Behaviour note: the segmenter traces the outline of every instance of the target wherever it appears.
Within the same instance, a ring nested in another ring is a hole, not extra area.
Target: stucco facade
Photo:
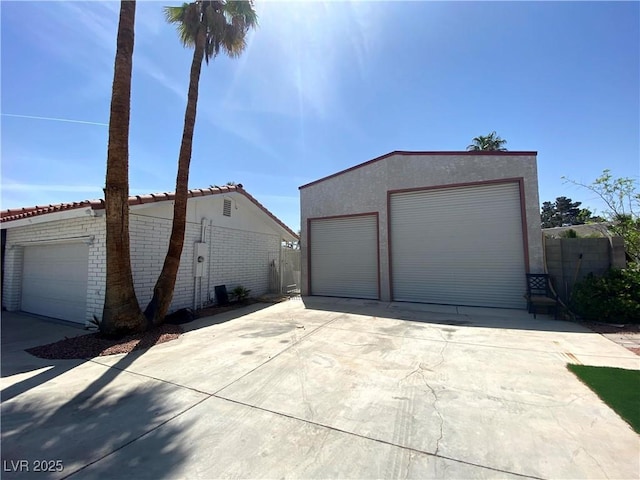
[[[251,290],[252,296],[267,293],[269,277],[269,256],[279,252],[282,241],[295,241],[295,235],[262,207],[258,207],[252,197],[237,191],[230,191],[223,194],[202,196],[189,199],[185,240],[173,298],[170,311],[205,304],[214,298],[214,286],[224,284],[231,289],[239,284]],[[29,246],[79,242],[89,245],[86,319],[101,318],[105,292],[106,268],[105,228],[104,209],[83,208],[19,219],[3,223],[2,228],[7,230],[2,298],[3,306],[11,311],[21,309],[22,271],[24,249]],[[130,206],[130,226],[131,260],[135,289],[142,309],[152,297],[152,291],[163,264],[171,231],[173,200]],[[195,277],[195,251],[197,243],[204,243],[205,268],[202,277]],[[230,215],[223,215],[225,201],[231,204]]]
[[[526,269],[531,272],[543,272],[543,253],[540,226],[536,152],[394,152],[300,187],[301,217],[302,294],[309,294],[308,275],[308,265],[309,219],[369,213],[376,213],[378,217],[379,266],[380,300],[391,301],[388,226],[388,212],[389,192],[414,189],[469,185],[506,181],[518,182],[521,190],[525,258],[527,263]]]

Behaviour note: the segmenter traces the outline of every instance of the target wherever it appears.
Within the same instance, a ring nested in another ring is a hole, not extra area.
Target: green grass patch
[[[636,432],[640,434],[640,371],[609,367],[600,367],[568,364],[567,368],[572,372],[622,418],[629,423]]]

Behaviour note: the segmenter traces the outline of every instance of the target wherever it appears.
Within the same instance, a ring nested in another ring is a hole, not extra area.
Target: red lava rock
[[[615,325],[596,322],[584,322],[585,326],[595,332],[601,334],[617,334],[621,335],[636,334],[640,333],[640,324]],[[629,350],[639,356],[640,356],[640,348],[624,346]]]
[[[610,324],[595,322],[590,322],[586,321],[588,322],[583,322],[583,325],[597,333],[603,334],[620,333],[640,333],[640,324],[632,324],[620,325]]]
[[[57,342],[28,349],[25,351],[37,357],[48,359],[82,359],[117,354],[146,349],[152,346],[176,339],[183,333],[183,329],[176,325],[164,324],[149,331],[124,337],[120,339],[112,339],[103,337],[100,333],[95,333],[68,338]]]

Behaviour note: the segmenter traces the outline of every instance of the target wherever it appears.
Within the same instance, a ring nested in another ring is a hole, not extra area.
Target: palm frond
[[[246,36],[242,29],[232,24],[228,24],[225,29],[225,34],[223,44],[222,43],[225,53],[231,58],[236,58],[240,56],[246,47]]]
[[[220,50],[220,46],[224,36],[224,30],[226,23],[226,19],[224,14],[220,8],[214,8],[214,3],[209,3],[205,8],[204,14],[202,19],[206,33],[205,60],[208,64],[210,58],[217,56]]]
[[[238,58],[246,48],[246,36],[249,30],[257,27],[257,15],[253,7],[253,1],[249,0],[236,0],[234,1],[229,1],[225,3],[224,12],[228,22],[225,26],[224,33],[224,38],[222,46],[226,54],[231,58]]]
[[[195,4],[184,3],[182,6],[174,7],[169,6],[164,7],[165,19],[168,23],[175,24],[180,40],[184,47],[193,47],[195,44],[195,40],[199,23],[199,18],[198,11]]]
[[[258,27],[258,17],[253,7],[255,3],[251,0],[233,0],[225,2],[224,11],[230,23],[233,23],[233,19],[241,19],[245,33],[250,29]]]
[[[486,136],[480,136],[473,138],[472,142],[467,148],[468,151],[508,151],[504,146],[507,142],[498,135],[496,131],[493,131]]]
[[[232,58],[239,57],[246,47],[246,36],[250,29],[256,28],[258,24],[258,18],[253,6],[253,0],[234,0],[230,1],[216,0],[197,0],[191,3],[185,3],[179,7],[165,7],[165,17],[168,23],[175,23],[180,39],[184,46],[194,47],[199,28],[204,28],[206,36],[204,58],[207,63],[222,51]]]

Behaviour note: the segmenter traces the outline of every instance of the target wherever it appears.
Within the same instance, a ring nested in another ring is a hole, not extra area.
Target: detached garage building
[[[536,152],[394,152],[300,187],[302,231],[302,294],[442,304],[512,308],[525,308],[526,273],[543,272],[543,264],[538,195]]]
[[[104,301],[106,273],[105,222],[103,200],[88,201],[2,211],[0,226],[5,232],[2,297],[3,307],[84,324],[94,316],[101,318]],[[239,185],[189,191],[185,241],[175,289],[170,311],[185,307],[195,308],[215,298],[214,289],[216,285],[226,284],[229,289],[241,284],[251,290],[252,296],[267,293],[274,266],[278,265],[282,242],[295,242],[299,237]],[[130,237],[132,270],[137,298],[143,309],[151,298],[154,285],[161,270],[168,246],[173,214],[173,193],[162,193],[130,197]]]

